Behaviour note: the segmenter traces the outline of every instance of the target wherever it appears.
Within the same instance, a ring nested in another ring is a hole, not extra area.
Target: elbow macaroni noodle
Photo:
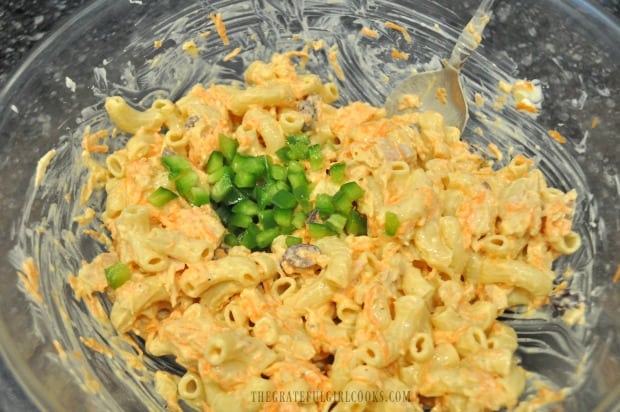
[[[155,356],[172,355],[187,371],[181,377],[158,371],[155,386],[172,409],[179,399],[194,408],[218,410],[260,410],[270,405],[256,401],[251,394],[270,391],[371,392],[408,391],[401,410],[418,410],[435,405],[442,410],[479,411],[515,407],[524,388],[525,372],[513,354],[518,346],[515,332],[496,318],[513,304],[540,305],[552,290],[552,260],[580,248],[579,236],[570,229],[575,191],[565,193],[547,186],[542,175],[529,160],[517,155],[506,167],[496,168],[469,150],[454,128],[446,126],[438,113],[409,113],[387,118],[384,110],[359,102],[338,108],[330,105],[339,98],[337,87],[312,74],[299,74],[287,55],[275,55],[270,63],[254,62],[244,74],[248,87],[242,90],[222,85],[196,86],[176,103],[159,99],[146,111],[135,110],[120,97],[110,97],[104,105],[117,128],[132,135],[125,147],[107,156],[106,209],[101,215],[114,240],[107,256],[131,267],[131,279],[107,295],[113,303],[109,319],[119,333],[133,331],[145,340],[147,350]],[[229,248],[222,244],[225,228],[209,205],[194,207],[180,197],[158,209],[146,200],[156,187],[168,185],[167,172],[158,160],[165,150],[187,157],[203,181],[205,160],[217,146],[220,132],[236,138],[242,153],[271,155],[285,144],[286,135],[303,132],[322,146],[323,168],[307,171],[314,190],[312,197],[337,190],[325,172],[333,162],[346,162],[347,179],[356,181],[366,192],[356,205],[368,218],[368,236],[339,235],[312,241],[304,227],[293,234],[318,247],[315,265],[311,269],[280,266],[287,246],[282,237],[275,239],[270,252],[251,252],[241,246]],[[103,271],[97,258],[80,272],[80,298],[100,292],[90,277]],[[348,403],[322,399],[308,410],[358,410],[372,406],[363,399]],[[394,236],[385,235],[385,212],[396,213],[401,224]],[[301,103],[312,105],[313,113],[304,112]],[[293,410],[309,404],[291,404]]]

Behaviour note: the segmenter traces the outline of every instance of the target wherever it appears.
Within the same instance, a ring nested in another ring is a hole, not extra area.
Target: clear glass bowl
[[[79,336],[99,338],[106,328],[87,319],[84,306],[73,298],[66,279],[77,271],[82,259],[89,259],[102,247],[79,232],[70,217],[78,211],[79,156],[81,135],[87,124],[96,129],[109,126],[101,107],[105,95],[121,94],[136,104],[148,105],[155,97],[179,98],[194,82],[239,81],[245,61],[268,57],[275,51],[299,49],[306,43],[298,39],[324,40],[327,46],[337,45],[346,80],[339,82],[343,102],[361,99],[380,106],[391,87],[413,67],[430,67],[448,53],[459,30],[468,20],[474,2],[404,0],[394,4],[389,0],[324,1],[320,0],[176,1],[160,0],[128,1],[98,0],[68,20],[29,57],[0,94],[0,173],[2,177],[0,226],[5,231],[1,243],[0,352],[28,399],[17,400],[16,409],[33,404],[43,410],[140,410],[163,407],[150,383],[129,372],[121,373],[123,361],[95,353],[80,343]],[[620,402],[620,290],[611,280],[617,268],[620,239],[618,160],[620,156],[620,100],[620,27],[586,1],[550,0],[500,1],[479,52],[470,59],[463,72],[470,100],[477,91],[489,101],[482,109],[470,104],[472,117],[463,138],[482,150],[492,140],[502,149],[512,148],[536,159],[551,184],[565,190],[574,186],[579,193],[575,226],[584,239],[581,251],[556,263],[557,274],[571,267],[574,272],[571,288],[583,294],[587,307],[585,324],[567,328],[557,317],[525,319],[517,315],[505,315],[519,333],[522,365],[548,379],[554,386],[571,388],[561,406],[565,411],[610,410]],[[545,99],[538,120],[517,112],[509,105],[493,110],[498,80],[512,78],[540,79]],[[41,272],[41,305],[27,298],[15,272],[25,256],[34,256]],[[35,193],[32,189],[36,161],[51,148],[59,148],[48,173],[61,184],[43,186]],[[212,12],[222,12],[232,44],[226,48],[215,33],[203,38],[200,34],[214,29],[208,15]],[[332,75],[324,53],[318,53],[307,65],[325,77]],[[386,19],[405,26],[414,38],[407,44],[400,34],[384,27]],[[201,49],[197,59],[180,50],[186,40],[194,40]],[[409,64],[390,58],[392,47],[411,53]],[[548,129],[558,129],[569,141],[561,146],[547,136]],[[358,32],[364,25],[380,32],[379,39],[362,38]],[[221,59],[235,47],[242,47],[240,56],[226,63]],[[504,118],[502,128],[483,119]],[[61,360],[56,347],[62,348],[68,360]],[[162,48],[153,48],[153,40],[163,40]],[[474,132],[479,127],[485,132],[482,136]]]

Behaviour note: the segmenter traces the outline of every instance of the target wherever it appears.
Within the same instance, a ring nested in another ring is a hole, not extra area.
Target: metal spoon
[[[459,74],[461,68],[467,59],[479,45],[482,39],[482,33],[490,18],[491,10],[494,0],[482,0],[475,13],[459,37],[453,49],[449,60],[445,62],[442,69],[427,72],[415,73],[400,83],[386,99],[385,108],[390,116],[402,112],[398,109],[401,98],[405,95],[418,95],[420,100],[420,109],[436,111],[443,115],[445,124],[457,127],[462,131],[465,127],[468,117],[467,103],[464,96]],[[445,93],[439,91],[445,88]]]

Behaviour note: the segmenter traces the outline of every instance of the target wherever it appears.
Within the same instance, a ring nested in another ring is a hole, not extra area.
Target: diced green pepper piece
[[[285,240],[285,243],[287,247],[288,247],[302,243],[302,239],[298,237],[294,236],[287,236]]]
[[[291,159],[289,156],[291,149],[287,146],[285,146],[281,148],[277,150],[276,149],[276,154],[279,159],[284,163],[288,163]]]
[[[130,279],[131,275],[130,268],[126,264],[120,263],[116,263],[104,269],[106,279],[109,286],[115,289],[121,286]]]
[[[258,212],[259,223],[260,223],[263,228],[263,229],[267,229],[275,227],[277,227],[277,224],[274,218],[274,211],[275,210],[272,209],[268,210],[262,210]]]
[[[345,164],[346,163],[342,162],[340,163],[336,163],[331,166],[329,170],[330,170],[330,174],[332,181],[337,184],[341,184],[344,180],[345,176]]]
[[[292,161],[287,165],[289,174],[293,173],[304,174],[304,176],[306,172],[304,164],[296,161]]]
[[[249,216],[253,216],[258,215],[259,211],[259,207],[253,200],[249,199],[244,199],[233,206],[232,211],[234,213],[244,214]]]
[[[224,237],[224,243],[230,246],[238,246],[239,244],[239,238],[232,233],[227,233]]]
[[[224,134],[219,134],[219,141],[220,149],[224,157],[227,161],[231,162],[237,152],[238,145],[239,145],[238,141],[229,137]]]
[[[353,201],[357,200],[364,195],[364,190],[355,182],[350,182],[343,184],[339,190],[345,194],[347,198]]]
[[[188,199],[190,195],[190,190],[194,187],[198,185],[199,181],[199,177],[197,173],[192,170],[186,170],[176,178],[175,183],[177,191],[179,194]]]
[[[249,159],[246,164],[247,171],[257,176],[263,176],[266,174],[268,165],[267,156],[263,155],[259,156],[254,156]]]
[[[234,175],[234,172],[230,166],[223,166],[214,172],[208,175],[207,180],[208,182],[212,184],[217,182],[217,181],[221,180],[224,175],[228,175],[231,179]]]
[[[231,167],[237,174],[241,171],[247,172],[257,176],[265,174],[266,168],[266,156],[252,156],[244,155],[237,153],[233,159],[231,163]]]
[[[233,183],[239,188],[250,188],[255,187],[256,183],[256,176],[252,173],[241,170],[241,171],[237,172],[234,178]]]
[[[270,202],[275,206],[282,209],[292,209],[297,206],[298,202],[293,194],[286,190],[280,190],[274,194]]]
[[[262,249],[267,248],[280,233],[280,231],[276,228],[270,228],[258,233],[255,238],[257,247]]]
[[[247,199],[246,195],[239,189],[238,188],[233,186],[228,193],[227,193],[222,201],[222,203],[228,206],[236,205],[238,203],[245,199]]]
[[[288,145],[301,144],[308,146],[309,146],[311,142],[309,137],[307,134],[303,133],[298,133],[291,135],[287,136],[286,141]]]
[[[285,181],[275,181],[274,184],[278,191],[281,190],[290,191],[291,189],[290,185]]]
[[[240,234],[239,239],[239,244],[242,245],[251,250],[257,247],[256,238],[257,234],[262,231],[254,224],[250,224],[246,230]]]
[[[296,142],[298,143],[289,144],[288,148],[290,149],[287,155],[289,159],[294,160],[303,160],[308,159],[309,155],[309,150],[307,144],[300,142]]]
[[[333,229],[326,225],[322,223],[317,223],[311,222],[313,223],[308,223],[308,228],[311,238],[317,240],[327,236],[332,236],[337,234]]]
[[[215,207],[215,211],[224,226],[228,226],[231,216],[232,218],[232,213],[230,209],[227,207],[223,205],[220,206],[216,208]]]
[[[331,196],[325,193],[321,193],[316,196],[315,202],[315,206],[319,214],[322,219],[326,219],[335,212],[335,208]]]
[[[197,206],[202,206],[210,202],[210,198],[208,190],[203,187],[197,186],[191,188],[188,196],[188,200],[192,205]]]
[[[167,156],[162,156],[161,159],[162,164],[168,169],[170,173],[169,175],[170,179],[174,179],[182,173],[192,168],[191,164],[188,159],[182,156],[178,155],[169,155]]]
[[[400,226],[400,222],[399,218],[397,214],[393,212],[387,211],[385,214],[385,233],[389,236],[395,236]]]
[[[292,188],[294,189],[298,187],[307,187],[309,184],[307,177],[306,177],[305,173],[293,172],[289,172],[287,178]]]
[[[333,201],[334,209],[339,212],[343,214],[348,214],[353,208],[352,201],[346,198],[347,197],[338,191],[333,197]]]
[[[310,140],[308,136],[302,133],[297,134],[288,136],[286,140],[289,150],[286,156],[291,160],[304,160],[308,159],[309,154],[309,150]]]
[[[307,217],[306,213],[300,211],[300,212],[295,213],[292,219],[291,224],[297,229],[303,228],[305,226]]]
[[[256,199],[258,206],[262,209],[266,207],[266,206],[270,204],[273,197],[280,189],[276,186],[275,182],[269,182],[264,185],[256,188]]]
[[[283,227],[279,227],[281,234],[288,235],[294,232],[297,229],[292,225],[288,225],[290,226]]]
[[[280,181],[286,181],[288,172],[286,167],[281,165],[275,164],[273,164],[269,166],[269,175],[272,179]]]
[[[357,236],[367,235],[367,221],[366,217],[362,215],[358,212],[356,210],[352,210],[347,217],[347,221],[345,227],[346,233]]]
[[[252,218],[252,216],[247,215],[243,214],[233,213],[230,219],[229,224],[232,226],[240,228],[247,228],[253,223]]]
[[[308,210],[307,207],[310,206],[309,195],[310,197],[310,189],[309,185],[304,185],[306,186],[299,186],[294,189],[293,190],[293,194],[298,201],[302,206],[303,210]]]
[[[221,202],[225,197],[233,188],[233,184],[230,175],[224,174],[213,186],[211,189],[211,199],[216,202]]]
[[[275,209],[274,210],[274,219],[278,226],[285,227],[292,225],[293,211],[292,209],[283,209],[277,208]]]
[[[347,217],[343,215],[339,214],[332,214],[324,223],[333,229],[338,233],[342,233],[345,227],[347,221]]]
[[[348,182],[341,186],[337,193],[334,195],[333,200],[334,206],[336,210],[346,215],[352,208],[352,203],[363,196],[364,191],[357,183],[353,182]]]
[[[205,167],[205,171],[209,174],[215,173],[218,170],[224,166],[224,157],[221,151],[213,151],[210,156]]]
[[[177,194],[163,187],[160,187],[148,196],[148,201],[153,205],[157,207],[161,207],[163,206],[172,200],[178,197]]]
[[[310,146],[308,151],[309,155],[310,166],[312,171],[316,171],[322,169],[323,165],[323,156],[321,150],[321,146],[317,144]]]

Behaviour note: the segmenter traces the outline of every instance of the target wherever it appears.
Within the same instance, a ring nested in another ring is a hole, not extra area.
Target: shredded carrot
[[[526,100],[522,100],[516,104],[516,109],[522,111],[528,112],[534,114],[538,113],[538,111],[536,107],[527,101]]]
[[[411,38],[405,27],[402,26],[394,23],[390,21],[385,22],[385,27],[395,30],[401,33],[407,43],[411,43]]]
[[[409,59],[410,54],[405,52],[400,51],[395,48],[393,48],[391,54],[392,58],[396,59],[407,60]]]
[[[612,279],[613,283],[617,283],[620,279],[620,264],[618,264],[616,271]]]
[[[106,144],[100,144],[99,141],[108,136],[108,130],[102,130],[92,134],[88,131],[85,132],[83,136],[82,146],[85,151],[92,153],[104,153],[108,152],[109,148]]]
[[[286,58],[296,57],[300,58],[300,66],[303,70],[306,67],[309,56],[310,45],[313,42],[307,41],[305,46],[300,50],[292,50],[285,53],[283,54],[288,57]]]
[[[233,59],[235,57],[241,52],[241,48],[239,47],[236,48],[225,56],[224,55],[223,61],[229,61]]]
[[[551,137],[558,142],[562,144],[565,144],[566,142],[566,138],[561,135],[557,130],[553,129],[548,132],[549,136]]]
[[[365,27],[363,27],[360,31],[361,34],[372,38],[377,38],[378,36],[378,32],[375,30]]]
[[[338,54],[337,45],[335,45],[330,48],[328,56],[328,59],[336,75],[339,80],[344,81],[345,79],[344,73],[340,65],[337,60]]]
[[[224,45],[229,45],[230,43],[229,39],[228,39],[226,27],[223,21],[221,13],[216,13],[218,14],[211,13],[209,16],[212,21],[214,24],[218,34],[220,37]]]

